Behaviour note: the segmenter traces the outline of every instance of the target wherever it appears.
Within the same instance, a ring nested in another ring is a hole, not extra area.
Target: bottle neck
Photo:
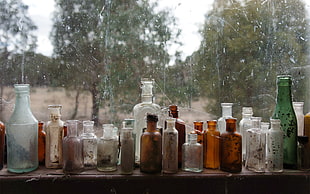
[[[289,86],[278,86],[277,101],[277,103],[288,103],[292,104],[291,89],[291,87]]]
[[[147,127],[146,131],[151,132],[157,131],[157,122],[152,121],[148,121],[147,123]]]
[[[222,107],[222,115],[223,117],[227,117],[232,116],[232,107],[227,106],[223,106],[225,107]]]
[[[253,115],[254,114],[242,114],[242,118],[246,119],[250,119]]]
[[[178,118],[178,111],[169,111],[169,115],[174,118]]]
[[[236,119],[226,119],[226,131],[229,132],[235,132],[236,130]]]
[[[30,108],[30,100],[29,93],[16,93],[16,100],[15,107],[16,109],[20,107],[24,109],[25,109],[29,110]]]
[[[141,101],[145,103],[153,103],[153,96],[147,95],[142,95],[141,97]]]
[[[68,121],[67,124],[68,137],[77,137],[77,122],[73,121]]]

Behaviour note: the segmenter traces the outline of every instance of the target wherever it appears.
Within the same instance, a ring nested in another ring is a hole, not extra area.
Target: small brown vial
[[[220,166],[220,156],[219,152],[220,146],[220,133],[217,129],[217,121],[215,120],[211,121],[207,121],[207,125],[208,125],[207,129],[204,134],[204,166],[205,168],[218,169]]]
[[[4,160],[5,144],[5,124],[4,126],[3,122],[0,121],[0,171],[3,168],[4,164]]]
[[[45,131],[43,131],[44,126],[44,122],[40,121],[38,123],[38,156],[39,164],[43,165],[45,162],[45,151],[46,139],[46,135]]]

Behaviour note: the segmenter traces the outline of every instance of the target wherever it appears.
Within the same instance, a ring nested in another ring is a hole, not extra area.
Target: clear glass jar
[[[178,171],[178,132],[175,127],[176,118],[169,118],[167,120],[166,118],[167,127],[163,135],[163,165],[162,169],[164,173],[177,173]]]
[[[199,143],[197,141],[197,134],[188,134],[188,143],[184,143],[182,147],[183,152],[182,169],[182,170],[192,172],[202,172],[203,170],[203,146]]]
[[[80,137],[81,138],[83,153],[83,160],[84,168],[87,169],[92,169],[96,168],[97,162],[97,137],[94,132],[94,121],[88,121],[83,121],[83,132]]]
[[[217,123],[218,125],[218,131],[219,129],[220,133],[222,133],[226,131],[226,119],[231,118],[232,118],[232,109],[233,103],[221,103],[222,111],[222,117],[219,118]]]

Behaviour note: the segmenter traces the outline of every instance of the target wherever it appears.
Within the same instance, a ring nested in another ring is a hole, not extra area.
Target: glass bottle
[[[219,157],[220,157],[219,153],[220,139],[220,133],[217,129],[217,121],[215,120],[211,121],[207,121],[207,130],[204,134],[204,159],[204,166],[205,168],[218,169],[220,166],[220,162]]]
[[[97,137],[94,132],[94,121],[92,121],[86,120],[88,121],[83,121],[83,132],[80,137],[81,138],[83,153],[83,164],[85,169],[92,169],[96,168],[97,162]]]
[[[45,154],[46,138],[46,134],[44,130],[43,131],[44,127],[44,122],[40,121],[38,123],[38,156],[39,164],[43,164],[44,166],[45,160]]]
[[[46,168],[61,168],[62,166],[63,159],[62,148],[62,144],[64,136],[64,123],[61,119],[61,111],[62,105],[50,105],[49,104],[48,109],[50,112],[50,121],[47,122],[46,127],[46,149],[45,164]]]
[[[121,133],[120,137],[121,141],[121,163],[120,161],[121,173],[124,174],[132,174],[134,169],[135,156],[134,151],[134,139],[132,135],[133,127],[134,126],[128,127],[127,128],[128,124],[124,124],[126,125],[121,129]]]
[[[193,122],[194,124],[194,130],[190,133],[196,133],[197,135],[197,142],[203,145],[203,126],[204,122],[202,121],[195,121]]]
[[[147,113],[147,126],[146,131],[142,134],[141,139],[140,168],[141,172],[152,173],[154,173],[161,172],[162,168],[162,137],[160,133],[157,129],[157,125],[158,119],[157,115]]]
[[[309,143],[309,141],[308,136],[298,136],[298,169],[308,171],[306,170],[310,170],[310,158],[309,156],[310,150],[307,150],[305,145]]]
[[[232,118],[232,109],[233,103],[221,103],[222,111],[222,118],[221,116],[218,120],[218,131],[219,129],[220,133],[222,133],[226,131],[226,119],[231,118]]]
[[[98,143],[97,154],[97,170],[102,171],[115,171],[117,170],[118,152],[118,143],[119,145],[117,133],[113,124],[103,124],[103,136],[99,139]]]
[[[281,128],[284,132],[283,151],[284,155],[283,156],[283,162],[284,168],[293,169],[297,169],[297,121],[293,107],[292,103],[291,90],[291,76],[284,75],[277,76],[277,84],[278,88],[277,95],[277,102],[274,113],[272,117],[274,119],[281,119]]]
[[[199,143],[197,141],[197,134],[193,134],[192,133],[188,134],[188,143],[184,143],[182,147],[183,154],[182,169],[182,170],[192,172],[202,172],[203,170],[203,146]]]
[[[78,134],[77,130],[78,122],[77,120],[66,120],[66,125],[68,129],[68,134],[67,136],[63,138],[63,146],[62,144],[63,152],[63,172],[66,174],[71,174],[80,173],[83,169],[83,161],[82,148],[82,144],[80,139],[77,134]]]
[[[309,139],[310,135],[310,112],[308,113],[304,116],[304,136],[307,136]],[[310,144],[309,142],[304,145],[305,146],[305,150],[307,150],[307,157],[310,158]]]
[[[303,136],[304,134],[304,115],[303,110],[304,102],[293,102],[293,106],[295,113],[297,121],[297,129],[298,127],[297,134],[299,136]]]
[[[262,131],[261,126],[261,117],[253,117],[251,118],[252,122],[252,128],[251,128],[246,131],[246,136],[242,138],[246,138],[246,156],[245,167],[250,170],[256,172],[264,172],[266,163],[265,162],[265,156],[266,150],[265,152],[266,142],[266,134]]]
[[[140,145],[141,135],[146,127],[145,116],[146,118],[146,113],[159,114],[161,110],[160,106],[154,103],[153,102],[153,93],[152,89],[154,84],[154,80],[152,79],[142,78],[141,81],[141,87],[142,91],[141,96],[141,103],[135,105],[133,109],[134,120],[135,120],[133,133],[135,137],[135,160],[137,164],[139,164],[140,158]]]
[[[7,129],[6,133],[7,141],[7,165],[8,171],[16,173],[20,173],[29,172],[34,170],[38,168],[38,122],[31,112],[30,105],[29,88],[29,84],[14,84],[16,98],[14,111],[7,124],[6,125]]]
[[[4,123],[0,121],[0,171],[3,168],[4,164],[4,160],[5,144],[5,127]]]
[[[243,107],[242,110],[242,118],[240,122],[239,123],[239,131],[244,138],[242,138],[242,155],[243,163],[245,163],[246,153],[246,140],[245,135],[247,130],[251,128],[252,128],[252,123],[251,118],[253,115],[253,111],[252,107]]]
[[[178,132],[178,167],[181,168],[182,164],[182,146],[185,142],[186,135],[185,137],[186,131],[186,126],[184,121],[180,118],[179,119],[179,115],[178,106],[176,105],[170,105],[169,108],[169,116],[174,118],[176,119],[175,126],[175,127]]]
[[[224,171],[235,173],[237,172],[241,172],[242,168],[242,136],[237,132],[236,131],[236,121],[236,118],[226,119],[226,132],[220,134],[220,169]]]
[[[261,122],[261,128],[263,133],[265,134],[266,138],[265,153],[265,161],[266,165],[264,166],[267,166],[267,147],[268,149],[267,144],[267,134],[269,130],[270,124],[269,122]]]
[[[175,123],[176,119],[174,118],[168,118],[167,120],[166,118],[167,128],[164,132],[163,139],[163,172],[166,173],[177,173],[178,171],[178,132],[175,127]]]

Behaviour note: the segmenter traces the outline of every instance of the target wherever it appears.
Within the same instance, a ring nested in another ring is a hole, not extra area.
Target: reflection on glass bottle
[[[45,154],[46,138],[46,134],[44,130],[43,131],[44,127],[44,122],[40,121],[38,123],[38,156],[39,164],[44,164],[45,162]]]
[[[220,154],[219,156],[220,137],[220,133],[217,129],[217,121],[215,120],[211,121],[207,121],[207,129],[205,133],[204,134],[204,166],[205,168],[218,169],[220,165],[220,159],[219,161]]]
[[[253,112],[252,107],[243,107],[242,110],[242,118],[240,122],[239,123],[239,131],[241,134],[243,138],[242,139],[242,155],[243,163],[245,163],[246,153],[246,137],[245,139],[246,131],[251,128],[252,128],[252,124],[251,117],[253,116]]]
[[[298,130],[297,135],[299,136],[303,136],[304,134],[304,115],[303,110],[304,102],[293,102],[293,106],[295,113],[297,121],[297,126]]]
[[[118,152],[118,144],[119,146],[117,131],[114,126],[113,124],[103,124],[103,136],[99,139],[98,143],[97,152],[97,170],[102,171],[113,171],[117,170]]]
[[[5,143],[5,127],[4,123],[0,121],[0,171],[3,167],[4,163],[4,159]]]
[[[134,139],[132,135],[133,127],[126,127],[131,125],[126,124],[126,121],[124,121],[125,123],[124,127],[121,129],[121,133],[120,137],[121,141],[121,163],[120,161],[121,173],[124,174],[132,174],[134,169],[134,160],[135,162],[134,153]]]
[[[83,152],[83,160],[84,168],[87,169],[92,169],[96,168],[97,162],[97,138],[94,132],[94,128],[93,130],[94,125],[94,121],[88,121],[90,120],[86,121],[83,121],[83,132],[81,135],[82,146]]]
[[[309,143],[309,141],[308,136],[298,136],[298,169],[303,170],[305,171],[310,170],[310,150],[307,150],[305,145]]]
[[[61,111],[62,105],[50,105],[49,104],[48,109],[50,112],[50,121],[47,122],[46,129],[46,147],[45,164],[46,168],[61,168],[62,166],[62,155],[63,157],[62,150],[62,145],[64,134],[64,123],[61,119]]]
[[[142,91],[141,96],[141,100],[142,102],[134,106],[133,111],[134,118],[135,120],[133,133],[136,139],[135,142],[135,154],[136,160],[135,158],[136,163],[139,163],[140,159],[140,145],[141,135],[146,126],[145,118],[147,113],[159,114],[161,109],[159,105],[153,103],[153,93],[152,89],[154,84],[154,80],[150,80],[146,78],[142,78],[141,81],[141,87]]]
[[[82,148],[82,144],[80,139],[77,135],[77,127],[78,121],[76,120],[69,120],[65,122],[68,129],[68,134],[67,136],[63,138],[63,167],[63,172],[66,174],[71,174],[80,173],[83,169],[83,163]]]
[[[167,120],[166,118],[167,127],[165,131],[164,130],[163,141],[163,172],[166,173],[177,173],[178,171],[178,132],[175,127],[175,123],[176,119],[174,118],[168,118]]]
[[[278,86],[276,107],[274,113],[272,117],[274,119],[281,119],[281,128],[284,132],[283,151],[284,155],[283,156],[283,162],[284,168],[293,169],[297,169],[297,121],[295,113],[293,107],[292,103],[291,88],[292,81],[291,80],[291,76],[284,75],[277,76],[277,86]]]
[[[234,172],[241,172],[242,168],[242,138],[240,134],[236,132],[236,121],[235,117],[230,119],[226,119],[226,132],[222,133],[220,137],[220,169],[224,171],[236,173]]]
[[[182,170],[192,172],[202,172],[203,170],[203,146],[199,143],[197,141],[197,134],[193,133],[195,134],[190,133],[189,135],[188,133],[188,143],[184,143],[182,147],[183,154],[182,169]]]
[[[232,109],[233,103],[221,103],[222,111],[222,118],[221,116],[218,120],[218,131],[219,129],[220,133],[222,133],[226,131],[226,119],[231,118],[232,118]]]
[[[16,97],[14,112],[6,125],[7,129],[6,133],[7,141],[7,167],[10,172],[19,173],[29,172],[37,169],[38,165],[38,122],[32,113],[30,109],[29,86],[28,84],[18,84],[14,85]]]

